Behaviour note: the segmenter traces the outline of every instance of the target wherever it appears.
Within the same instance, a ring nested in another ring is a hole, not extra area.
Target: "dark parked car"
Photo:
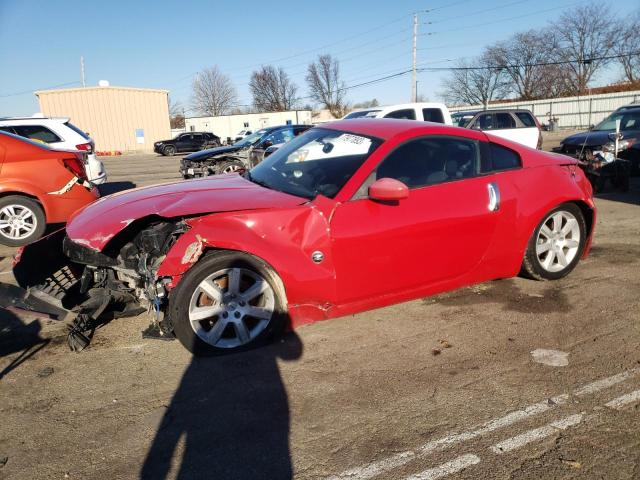
[[[171,140],[167,140],[159,141],[154,144],[154,151],[165,156],[171,156],[183,152],[193,152],[221,145],[220,138],[212,133],[208,132],[187,132],[179,135]]]
[[[185,179],[232,172],[251,168],[259,163],[263,159],[265,149],[272,145],[285,143],[311,127],[311,125],[282,125],[261,129],[229,146],[224,146],[205,150],[188,155],[181,160],[180,172]]]
[[[621,137],[618,143],[618,153],[617,158],[631,161],[631,174],[640,175],[640,105],[630,105],[618,109],[597,125],[588,131],[572,135],[562,140],[559,152],[565,154],[573,156],[581,160],[586,160],[593,152],[602,151],[613,151],[616,126],[616,121],[620,120],[620,131]]]

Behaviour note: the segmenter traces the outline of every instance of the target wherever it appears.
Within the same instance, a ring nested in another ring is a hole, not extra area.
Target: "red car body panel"
[[[169,279],[171,289],[207,249],[222,249],[246,252],[269,264],[283,281],[292,327],[317,320],[353,313],[493,279],[515,276],[519,271],[527,244],[535,228],[548,212],[561,203],[572,201],[591,211],[587,219],[591,227],[585,255],[588,251],[595,222],[595,211],[590,184],[572,159],[541,152],[498,138],[489,139],[519,153],[523,161],[522,168],[486,174],[410,190],[409,197],[391,205],[364,198],[352,199],[357,190],[382,159],[406,140],[425,135],[452,135],[488,142],[488,136],[482,132],[413,121],[364,119],[336,122],[322,127],[381,138],[385,141],[365,162],[333,199],[320,196],[311,201],[261,187],[233,174],[139,189],[102,199],[75,215],[67,227],[67,233],[72,240],[98,250],[104,249],[110,240],[135,220],[149,216],[186,217],[189,228],[169,250],[157,273],[157,277]],[[498,211],[488,210],[488,187],[490,183],[497,185],[502,196]],[[310,260],[314,251],[324,252],[324,259],[320,264]],[[92,223],[94,218],[101,218],[100,226]]]
[[[280,209],[308,202],[304,199],[261,187],[237,175],[209,176],[203,179],[176,182],[124,191],[102,198],[88,208],[77,211],[67,226],[67,235],[73,240],[95,250],[102,250],[114,236],[136,220],[153,215],[165,218],[186,217],[214,212],[236,211],[250,209]],[[101,222],[95,222],[98,217]]]

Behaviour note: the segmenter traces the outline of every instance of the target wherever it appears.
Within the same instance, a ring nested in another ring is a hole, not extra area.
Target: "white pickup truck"
[[[425,121],[440,123],[448,125],[453,125],[452,119],[448,109],[444,104],[438,103],[415,103],[401,104],[383,107],[378,107],[354,111],[349,113],[343,117],[343,119],[364,118],[386,118],[405,119]]]

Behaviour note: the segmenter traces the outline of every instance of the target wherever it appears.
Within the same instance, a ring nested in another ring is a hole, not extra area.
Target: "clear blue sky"
[[[169,89],[171,97],[189,107],[191,75],[204,67],[216,64],[233,79],[242,103],[251,103],[247,85],[252,69],[262,64],[272,63],[284,67],[299,87],[299,96],[307,95],[304,79],[306,65],[320,53],[331,53],[340,59],[344,78],[349,86],[411,68],[411,12],[435,9],[419,15],[418,63],[422,66],[447,66],[455,58],[476,56],[487,44],[506,38],[515,32],[543,26],[566,9],[585,2],[566,0],[431,0],[342,0],[265,2],[261,1],[174,1],[0,0],[0,116],[31,115],[39,109],[32,91],[80,81],[79,57],[84,55],[87,85],[94,85],[103,78],[115,85]],[[381,83],[349,90],[348,99],[353,102],[375,98],[384,104],[408,101],[410,96],[410,74]],[[419,73],[419,92],[432,100],[438,99],[445,72]],[[638,0],[617,0],[613,8],[622,16],[638,8]],[[610,71],[601,76],[595,83],[617,78],[618,72]]]

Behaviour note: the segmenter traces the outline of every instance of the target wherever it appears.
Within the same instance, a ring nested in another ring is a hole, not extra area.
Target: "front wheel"
[[[232,173],[238,171],[246,169],[244,165],[241,161],[235,160],[227,160],[218,163],[214,166],[214,170],[215,174],[225,174]]]
[[[40,238],[45,231],[46,226],[45,215],[43,210],[39,203],[30,198],[18,195],[10,195],[0,199],[0,243],[9,246],[24,246]]]
[[[176,147],[169,145],[170,146],[166,146],[163,150],[163,155],[168,156],[172,156],[176,154]]]
[[[278,287],[279,283],[275,273],[264,263],[252,257],[234,252],[216,253],[204,256],[192,269],[187,272],[170,297],[169,312],[176,336],[189,351],[198,356],[210,356],[246,350],[264,344],[275,335],[281,333],[286,323],[286,305]]]
[[[577,205],[568,203],[559,206],[549,212],[535,230],[528,244],[522,266],[523,272],[530,277],[539,280],[552,280],[559,279],[567,275],[574,269],[581,257],[585,246],[587,231],[583,213]]]

